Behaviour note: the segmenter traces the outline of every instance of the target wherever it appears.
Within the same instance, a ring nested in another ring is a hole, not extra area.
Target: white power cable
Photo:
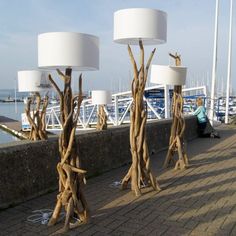
[[[51,216],[53,212],[53,210],[49,209],[42,209],[38,210],[35,210],[31,212],[36,214],[30,215],[32,216],[27,217],[27,221],[33,223],[40,223],[44,225],[48,223]],[[60,218],[63,218],[65,214],[64,213],[60,213]]]
[[[122,183],[122,181],[115,181],[109,185],[109,187],[114,188],[119,188],[119,187]]]
[[[118,188],[122,185],[122,181],[115,181],[109,185],[109,187],[114,188]],[[140,185],[141,189],[150,186],[142,181],[141,186]],[[128,183],[129,185],[131,184],[129,183]]]

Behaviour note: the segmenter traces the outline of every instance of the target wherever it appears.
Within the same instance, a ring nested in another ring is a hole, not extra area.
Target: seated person
[[[196,101],[197,105],[197,109],[195,110],[193,114],[197,116],[198,122],[198,132],[200,137],[206,137],[217,138],[221,138],[211,125],[208,118],[206,114],[206,110],[204,106],[203,107],[203,102],[201,98],[199,96]]]

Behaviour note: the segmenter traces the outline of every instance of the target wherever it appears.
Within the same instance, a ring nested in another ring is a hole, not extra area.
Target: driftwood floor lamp
[[[66,214],[64,226],[62,231],[66,231],[88,221],[90,217],[89,209],[83,190],[83,186],[85,183],[85,170],[81,169],[81,164],[77,150],[78,148],[75,136],[77,122],[80,112],[80,106],[83,100],[82,87],[82,75],[80,75],[78,86],[78,94],[72,94],[72,69],[79,70],[95,70],[99,68],[99,41],[97,37],[90,35],[80,33],[60,32],[54,33],[46,33],[38,36],[38,64],[40,68],[57,69],[58,74],[64,85],[64,87],[62,91],[53,79],[51,75],[49,75],[49,79],[55,89],[58,93],[60,100],[60,118],[62,126],[62,130],[59,139],[59,147],[60,159],[57,168],[59,176],[59,192],[57,196],[57,202],[54,211],[48,225],[53,225],[58,221],[62,207],[64,207]],[[64,69],[64,72],[60,71]]]
[[[33,141],[40,140],[47,140],[46,121],[46,110],[48,103],[48,97],[46,94],[42,103],[40,92],[45,92],[50,89],[50,85],[48,82],[47,75],[45,72],[34,70],[28,70],[26,71],[18,71],[18,88],[19,92],[31,92],[31,97],[27,99],[27,102],[25,110],[25,114],[28,122],[30,126],[30,132],[28,138]]]
[[[167,167],[172,161],[175,165],[175,169],[183,169],[187,167],[188,163],[188,158],[186,152],[184,148],[183,137],[185,128],[185,124],[183,114],[183,106],[182,89],[182,85],[185,84],[187,68],[186,67],[174,66],[152,65],[151,72],[151,82],[153,83],[170,85],[174,85],[174,91],[172,101],[172,114],[173,118],[172,122],[170,138],[168,152],[164,163],[164,167]],[[174,154],[176,151],[178,154],[178,159],[177,162],[174,158]]]
[[[128,51],[133,69],[133,79],[131,87],[133,102],[131,107],[130,134],[130,147],[132,158],[132,164],[122,181],[122,187],[123,189],[127,187],[129,180],[131,183],[131,190],[133,190],[136,196],[141,195],[141,189],[142,185],[146,186],[147,185],[151,186],[154,190],[160,190],[159,184],[157,183],[156,179],[151,170],[150,160],[146,134],[146,130],[147,112],[145,108],[143,97],[149,69],[151,63],[155,52],[155,48],[151,53],[148,59],[147,63],[145,63],[144,49],[144,44],[153,45],[167,42],[166,41],[167,17],[166,13],[155,9],[138,8],[120,10],[114,13],[114,42],[128,45]],[[130,46],[131,45],[139,45],[140,53],[139,66],[136,61]]]
[[[97,124],[96,129],[99,130],[106,130],[107,128],[107,116],[105,111],[105,107],[103,107],[107,104],[110,104],[112,101],[111,97],[111,93],[109,91],[103,90],[93,90],[92,93],[92,103],[93,105],[97,105],[98,109],[97,116]]]

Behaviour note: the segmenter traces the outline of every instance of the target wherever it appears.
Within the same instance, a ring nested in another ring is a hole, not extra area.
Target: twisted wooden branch
[[[63,104],[64,97],[62,92],[51,76],[50,73],[48,77],[48,78],[54,88],[58,94],[60,101],[60,114],[62,125],[63,125],[65,121],[64,112],[63,114],[64,106],[64,102]]]
[[[74,98],[77,99],[77,109],[73,123],[74,127],[75,126],[77,125],[77,121],[80,114],[80,107],[82,103],[83,99],[82,88],[82,74],[80,74],[79,79],[79,84],[78,82],[79,90],[79,95]]]
[[[175,61],[175,65],[177,66],[181,66],[181,55],[177,54],[177,53],[176,51],[175,55],[171,53],[169,53],[169,56],[173,58]]]

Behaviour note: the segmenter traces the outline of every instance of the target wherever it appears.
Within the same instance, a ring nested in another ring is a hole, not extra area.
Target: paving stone
[[[150,223],[148,225],[154,228],[159,228],[162,224],[163,226],[163,222],[165,221],[165,218],[162,218],[161,216],[157,218],[156,218]]]
[[[181,215],[177,221],[181,222],[185,222],[185,223],[187,222],[195,216],[196,212],[196,210],[194,209],[190,209],[186,210],[182,216]]]
[[[223,231],[230,233],[236,225],[236,223],[235,219],[231,219],[230,216],[228,216],[220,227]]]
[[[116,230],[110,233],[112,234],[109,235],[116,236],[133,236],[133,234],[131,233],[125,232],[120,230]]]
[[[108,228],[114,230],[116,229],[124,223],[126,219],[122,219],[124,220],[116,220],[114,221],[110,224],[106,226]]]
[[[98,232],[95,226],[93,227],[91,227],[87,230],[82,233],[83,235],[84,236],[90,236],[96,234],[94,233],[98,233]]]
[[[104,220],[97,223],[100,227],[101,226],[105,227],[110,224],[114,222],[116,220],[112,218],[108,218],[104,219]]]
[[[187,229],[175,227],[175,228],[170,227],[172,228],[170,228],[163,234],[166,236],[182,236],[189,235],[191,231]]]
[[[208,221],[211,222],[214,220],[220,211],[221,210],[216,210],[212,209],[208,211],[207,214],[206,213],[202,220]]]
[[[97,232],[95,232],[95,233],[91,235],[96,236],[106,236],[111,235],[111,233]],[[75,234],[75,236],[79,235],[77,234]]]
[[[215,228],[220,229],[226,219],[226,216],[221,216],[221,214],[219,213],[216,218],[212,221],[208,229],[209,231],[210,229],[211,228]]]
[[[144,226],[140,224],[127,222],[128,223],[123,223],[125,224],[120,225],[118,229],[123,232],[134,234],[135,233],[142,229]]]
[[[191,230],[194,230],[197,226],[199,223],[199,222],[194,220],[190,220],[188,221],[184,224],[184,228]]]
[[[155,236],[153,235],[158,236],[165,235],[165,234],[169,228],[168,226],[164,225],[161,225],[157,226],[155,230],[154,230],[149,233],[149,236]]]
[[[152,222],[154,220],[160,216],[160,213],[156,211],[150,211],[150,214],[143,219],[142,218],[142,222],[145,224],[148,224]]]
[[[230,235],[234,236],[235,234],[236,236],[236,224],[232,229],[230,233]]]
[[[139,230],[136,234],[138,236],[143,236],[150,235],[153,230],[154,232],[155,228],[150,226],[149,224],[148,226],[146,226]]]

